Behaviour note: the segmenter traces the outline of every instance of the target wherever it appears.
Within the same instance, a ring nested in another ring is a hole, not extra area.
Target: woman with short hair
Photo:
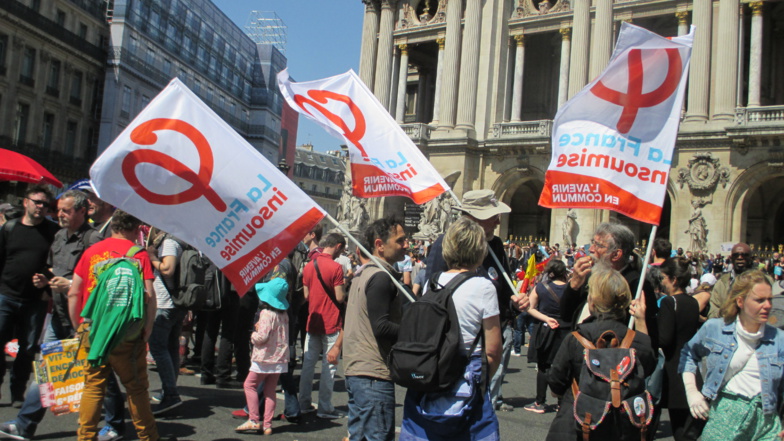
[[[682,374],[687,399],[691,414],[695,419],[708,420],[701,437],[702,441],[721,440],[777,440],[784,436],[778,412],[784,392],[784,331],[767,324],[772,304],[772,291],[770,283],[764,273],[758,270],[749,270],[736,277],[727,299],[720,310],[721,318],[708,320],[682,350],[678,371]],[[705,380],[701,390],[697,388],[696,379],[697,367],[706,360]]]
[[[487,279],[478,275],[468,279],[458,286],[452,297],[460,328],[460,344],[469,359],[464,376],[449,389],[442,392],[425,393],[407,390],[399,440],[466,440],[499,439],[499,426],[489,394],[487,385],[500,364],[502,349],[498,302],[494,285]],[[442,253],[449,271],[433,274],[431,282],[443,286],[463,272],[473,273],[482,263],[487,253],[487,242],[483,228],[466,217],[461,217],[448,228],[444,236]],[[483,376],[482,360],[485,355],[487,359],[487,370]]]

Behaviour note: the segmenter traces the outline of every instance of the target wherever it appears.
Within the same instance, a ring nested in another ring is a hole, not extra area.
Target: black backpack
[[[214,268],[210,260],[203,254],[193,247],[169,235],[169,238],[178,242],[182,249],[173,278],[176,283],[176,287],[169,287],[165,278],[161,278],[167,290],[170,294],[174,305],[194,311],[220,309],[220,300],[214,285],[214,274],[210,274],[210,270]]]
[[[392,346],[387,362],[392,380],[397,384],[412,390],[423,392],[435,392],[447,389],[462,377],[469,360],[469,355],[474,351],[482,333],[481,328],[468,354],[461,353],[461,332],[452,296],[459,286],[470,278],[479,276],[474,272],[464,272],[458,274],[442,288],[437,282],[441,273],[434,274],[431,278],[428,292],[415,302],[409,305],[403,314],[396,343]]]
[[[653,405],[651,395],[646,389],[643,367],[637,362],[635,349],[630,347],[636,332],[629,329],[620,345],[616,333],[608,330],[598,338],[595,345],[576,331],[571,333],[584,347],[584,362],[580,371],[579,384],[573,379],[572,389],[574,400],[573,414],[577,424],[577,430],[582,432],[584,441],[590,439],[593,432],[596,439],[621,439],[611,434],[624,434],[628,436],[635,428],[640,431],[641,440],[646,440],[646,432],[653,415]]]

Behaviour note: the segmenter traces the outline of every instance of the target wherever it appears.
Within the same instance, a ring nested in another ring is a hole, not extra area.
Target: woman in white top
[[[754,441],[763,440],[780,440],[784,435],[780,416],[781,404],[784,392],[784,332],[767,323],[772,306],[772,289],[767,276],[758,270],[748,270],[736,277],[728,297],[720,311],[721,318],[708,320],[682,350],[678,371],[682,373],[689,409],[694,419],[707,420],[701,439],[705,441],[720,440]],[[703,361],[706,367],[702,389],[697,388],[696,371]]]
[[[456,289],[452,296],[461,331],[461,344],[465,353],[469,352],[480,331],[484,338],[480,338],[466,368],[464,378],[457,382],[449,391],[426,394],[410,391],[406,395],[400,441],[425,439],[432,440],[499,440],[498,422],[486,387],[500,363],[502,347],[498,302],[494,286],[489,280],[477,276],[467,280]],[[448,228],[443,240],[443,257],[449,270],[439,275],[437,282],[442,287],[460,273],[475,271],[482,263],[487,253],[487,243],[483,229],[475,222],[462,216]],[[487,369],[482,376],[482,363],[483,353],[487,358]]]

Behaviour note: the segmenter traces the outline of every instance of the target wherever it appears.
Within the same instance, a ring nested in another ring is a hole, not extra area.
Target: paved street
[[[160,434],[177,436],[179,440],[257,440],[261,435],[236,434],[233,429],[242,422],[231,418],[231,411],[245,405],[244,395],[241,390],[217,389],[213,386],[201,386],[197,376],[181,376],[178,384],[185,404],[158,419]],[[503,391],[507,402],[516,408],[513,412],[498,412],[502,439],[513,439],[517,441],[544,439],[555,414],[552,410],[553,399],[548,396],[548,412],[542,415],[525,411],[521,408],[532,401],[535,394],[535,370],[524,357],[512,357]],[[289,440],[339,440],[346,435],[346,419],[330,421],[321,420],[310,414],[298,425],[273,421],[274,439]],[[48,414],[40,426],[35,439],[44,440],[73,439],[76,427],[76,414],[58,417]],[[10,407],[6,377],[0,401],[0,421],[7,421],[15,417],[17,410]],[[341,371],[335,385],[334,403],[339,411],[347,412],[347,398]],[[672,440],[665,410],[656,440]],[[398,406],[396,420],[399,424],[402,417],[403,388],[398,388],[397,398]],[[774,308],[784,309],[784,299],[779,288],[774,297]],[[132,424],[128,420],[126,429],[127,439],[136,439]],[[150,371],[153,391],[159,387],[158,373]],[[279,395],[277,413],[282,412],[282,396]],[[312,397],[317,400],[317,384]],[[317,365],[317,377],[320,370]]]
[[[257,440],[261,435],[236,434],[233,429],[242,422],[231,418],[231,411],[244,406],[244,396],[241,390],[217,389],[213,386],[201,386],[197,377],[180,377],[179,387],[185,404],[158,419],[159,431],[165,435],[175,435],[180,440]],[[535,389],[535,369],[527,364],[525,357],[512,357],[509,374],[503,391],[508,403],[516,408],[511,412],[498,412],[502,439],[529,440],[543,440],[555,414],[548,405],[549,412],[541,415],[525,411],[521,408],[533,400]],[[330,421],[320,420],[310,413],[299,426],[273,421],[273,438],[285,440],[339,440],[346,435],[346,419]],[[38,429],[36,439],[45,440],[73,439],[77,424],[75,414],[58,417],[48,414]],[[0,401],[0,422],[13,419],[17,411],[9,406],[9,395],[6,378]],[[335,387],[334,403],[340,411],[347,412],[347,397],[341,371]],[[397,400],[398,406],[396,420],[399,425],[402,415],[403,389],[398,388]],[[126,428],[127,439],[137,439],[129,419]],[[157,373],[150,372],[153,389],[160,387]],[[665,428],[656,439],[671,440],[669,429]],[[277,413],[282,410],[282,398],[278,402]],[[317,394],[315,385],[313,397],[315,401]]]

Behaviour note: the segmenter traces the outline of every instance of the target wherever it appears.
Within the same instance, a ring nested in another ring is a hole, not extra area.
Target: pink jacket
[[[265,309],[260,312],[259,319],[251,336],[251,340],[253,348],[251,357],[252,361],[263,365],[268,364],[272,364],[289,363],[289,352],[288,337],[289,329],[289,320],[286,312],[278,312]]]

